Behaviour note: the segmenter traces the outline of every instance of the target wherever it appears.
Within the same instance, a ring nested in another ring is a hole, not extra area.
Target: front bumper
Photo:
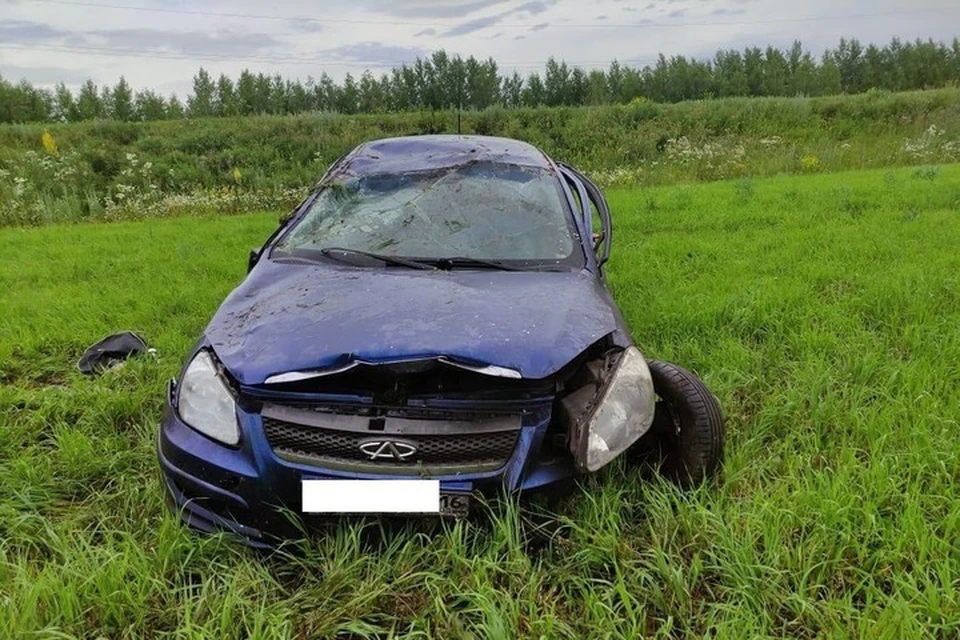
[[[237,408],[242,440],[237,448],[225,446],[202,435],[182,422],[174,407],[174,389],[171,383],[158,440],[158,457],[169,501],[187,525],[202,531],[232,533],[253,547],[271,547],[283,539],[300,536],[307,521],[301,517],[301,481],[305,479],[351,479],[409,477],[350,472],[291,462],[277,457],[267,440],[259,413]],[[438,475],[442,491],[481,493],[488,496],[503,492],[522,492],[548,488],[573,476],[575,472],[572,459],[567,455],[545,460],[540,454],[550,418],[548,407],[524,417],[516,447],[506,464],[499,469],[482,473]]]

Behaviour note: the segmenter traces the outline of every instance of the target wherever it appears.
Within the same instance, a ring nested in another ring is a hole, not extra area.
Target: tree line
[[[52,90],[35,87],[25,80],[15,84],[0,77],[0,122],[71,122],[102,119],[129,121],[325,111],[349,114],[461,108],[479,110],[491,107],[575,106],[626,103],[638,98],[662,102],[733,96],[816,96],[863,92],[872,88],[893,91],[941,87],[960,82],[960,38],[948,44],[931,40],[906,42],[894,39],[885,47],[844,39],[817,59],[797,41],[788,49],[749,47],[743,50],[721,50],[710,60],[660,55],[655,64],[639,67],[614,62],[606,69],[587,70],[550,57],[542,72],[501,74],[495,59],[463,58],[440,50],[409,65],[403,64],[377,76],[368,70],[357,78],[348,73],[339,84],[325,72],[304,82],[243,70],[235,80],[222,73],[216,80],[202,67],[194,77],[192,91],[183,101],[175,95],[165,96],[148,89],[134,92],[123,76],[115,86],[98,86],[90,79],[74,93],[61,82]]]

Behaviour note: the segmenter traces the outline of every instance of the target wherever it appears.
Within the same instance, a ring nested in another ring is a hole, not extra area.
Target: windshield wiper
[[[483,268],[512,271],[523,270],[523,268],[505,263],[500,261],[466,257],[446,257],[430,259],[429,263],[441,269],[450,270],[463,267],[470,268]]]
[[[354,262],[349,258],[359,256],[380,261],[388,264],[402,266],[415,269],[428,270],[436,269],[437,267],[429,263],[382,254],[353,249],[336,247],[321,248],[319,252],[324,256],[331,259],[347,262]]]
[[[516,265],[501,261],[467,257],[447,257],[443,258],[430,259],[429,263],[435,265],[440,269],[451,270],[459,268],[475,268],[492,269],[508,271],[565,271],[568,269],[556,264],[538,264]]]

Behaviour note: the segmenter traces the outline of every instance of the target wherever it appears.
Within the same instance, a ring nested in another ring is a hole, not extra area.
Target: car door
[[[574,168],[564,164],[558,164],[559,170],[573,197],[576,213],[581,220],[582,228],[589,230],[591,237],[590,243],[598,266],[602,268],[609,259],[613,232],[611,215],[609,207],[601,190],[595,184]]]

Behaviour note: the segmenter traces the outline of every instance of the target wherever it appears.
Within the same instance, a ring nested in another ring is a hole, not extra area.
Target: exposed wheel
[[[662,474],[683,486],[691,486],[711,477],[719,470],[723,459],[724,421],[719,404],[711,392],[697,376],[674,364],[658,361],[648,361],[657,399],[653,424],[649,432],[638,444],[656,457],[659,453],[659,467]]]

